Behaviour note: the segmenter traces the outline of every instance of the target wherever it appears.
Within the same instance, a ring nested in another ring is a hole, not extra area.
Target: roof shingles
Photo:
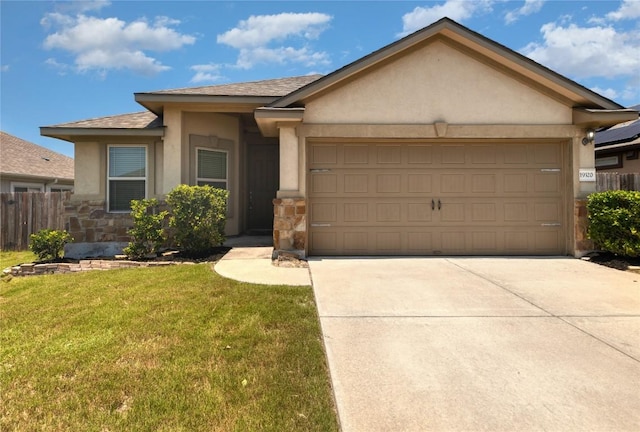
[[[162,127],[162,121],[158,116],[148,111],[117,115],[89,119],[55,125],[54,128],[76,128],[119,129],[149,129]]]
[[[324,75],[316,74],[311,75],[274,79],[249,82],[244,82],[218,85],[164,90],[149,92],[147,94],[168,95],[195,95],[218,96],[253,96],[282,97],[321,78]]]

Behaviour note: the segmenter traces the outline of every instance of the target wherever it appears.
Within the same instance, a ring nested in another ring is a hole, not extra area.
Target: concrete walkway
[[[228,240],[224,245],[233,247],[221,260],[217,262],[214,268],[217,273],[224,277],[239,281],[257,284],[276,285],[311,286],[311,280],[308,268],[299,268],[277,267],[272,264],[272,259],[273,246],[261,246],[273,240],[269,237],[263,238],[246,236]]]
[[[569,258],[311,258],[309,262],[338,410],[343,432],[408,431],[574,431],[640,431],[640,276]]]

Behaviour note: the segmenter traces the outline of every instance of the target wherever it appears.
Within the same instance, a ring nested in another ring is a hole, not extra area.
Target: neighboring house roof
[[[2,131],[0,131],[0,174],[3,176],[14,176],[40,178],[65,180],[74,181],[74,159],[46,148],[24,140]]]
[[[629,151],[636,151],[640,149],[640,118],[633,120],[617,124],[607,129],[597,131],[595,137],[595,151],[596,155],[603,156]],[[630,107],[635,110],[640,110],[640,105]]]
[[[607,129],[597,131],[595,137],[595,143],[596,147],[601,147],[616,144],[620,144],[635,141],[640,138],[640,118],[637,119],[617,124]],[[637,111],[640,110],[640,105],[636,105],[636,106],[629,107]]]
[[[284,108],[298,106],[305,100],[325,92],[331,87],[341,84],[368,69],[382,64],[431,38],[441,37],[466,49],[471,49],[475,54],[516,75],[521,79],[526,81],[553,94],[558,98],[567,100],[568,106],[607,110],[621,110],[622,106],[551,70],[528,58],[448,18],[442,18],[437,22],[380,49],[326,76],[281,98],[269,105],[273,108]]]

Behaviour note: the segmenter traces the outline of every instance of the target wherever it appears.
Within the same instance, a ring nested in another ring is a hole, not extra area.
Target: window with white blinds
[[[227,151],[201,149],[197,149],[197,156],[196,160],[197,166],[197,174],[196,181],[198,186],[209,185],[221,189],[228,189],[227,168],[228,158]]]
[[[146,195],[146,175],[147,171],[146,160],[146,146],[109,146],[108,153],[108,208],[110,212],[127,212],[131,209],[130,204],[131,200],[145,199]]]

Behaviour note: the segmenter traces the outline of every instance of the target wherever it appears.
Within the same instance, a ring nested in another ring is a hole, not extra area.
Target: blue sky
[[[0,0],[0,126],[3,131],[68,155],[73,156],[73,144],[40,136],[38,127],[84,119],[144,110],[133,100],[133,93],[173,88],[209,85],[330,72],[446,16],[626,106],[640,104],[640,0],[574,1],[529,0],[525,1],[483,0],[409,1],[234,1],[14,1]]]

